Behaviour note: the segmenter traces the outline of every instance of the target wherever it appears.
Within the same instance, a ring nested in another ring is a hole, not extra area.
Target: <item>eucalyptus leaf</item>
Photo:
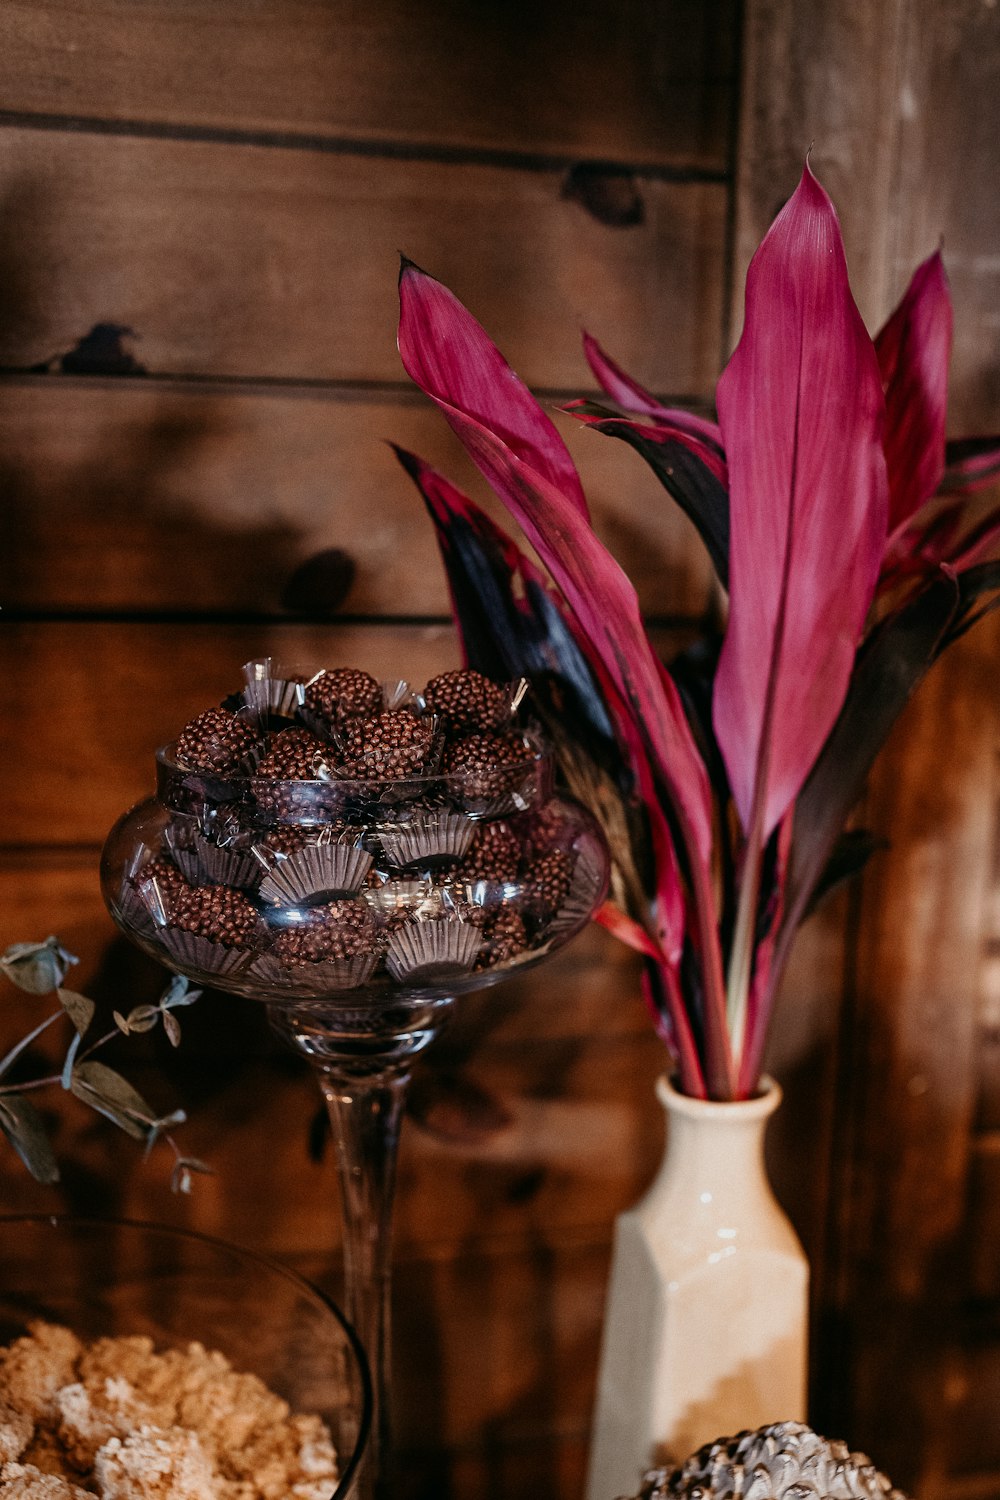
[[[70,1084],[72,1093],[86,1104],[111,1120],[133,1138],[144,1140],[155,1119],[154,1113],[145,1101],[125,1078],[106,1065],[95,1061],[86,1061],[75,1067]]]
[[[170,1010],[195,1003],[201,996],[203,992],[200,988],[192,988],[187,977],[178,975],[173,978],[161,997],[159,1004],[160,1010]]]
[[[59,1180],[59,1170],[40,1114],[30,1101],[20,1095],[6,1094],[0,1097],[0,1127],[34,1178],[44,1184],[53,1184]]]
[[[78,1031],[74,1036],[67,1051],[62,1070],[60,1082],[62,1088],[68,1091],[71,1086],[72,1075],[75,1062],[82,1040],[82,1034]]]
[[[87,997],[74,991],[60,987],[56,993],[61,1005],[76,1029],[78,1036],[82,1037],[89,1028],[96,1009],[94,1002]]]
[[[196,1173],[208,1175],[213,1175],[214,1169],[204,1162],[194,1158],[182,1157],[175,1163],[171,1177],[171,1191],[187,1194],[191,1192],[191,1174]]]
[[[64,948],[57,937],[51,936],[41,943],[17,943],[10,946],[0,958],[0,967],[17,987],[31,994],[50,994],[61,985],[70,966],[78,962],[77,958]]]

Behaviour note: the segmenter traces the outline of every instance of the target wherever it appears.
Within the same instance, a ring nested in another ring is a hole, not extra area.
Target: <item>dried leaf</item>
[[[133,1138],[144,1140],[155,1120],[154,1112],[126,1079],[106,1065],[96,1061],[86,1061],[76,1066],[71,1079],[71,1090],[80,1100],[111,1120]]]
[[[18,988],[33,994],[49,994],[60,986],[70,966],[78,962],[77,958],[66,950],[55,936],[51,936],[42,943],[17,943],[10,946],[0,958],[0,967]]]
[[[89,1028],[96,1009],[94,1002],[82,994],[60,987],[57,993],[59,1001],[75,1028],[79,1037],[83,1036]]]
[[[34,1178],[44,1184],[53,1184],[59,1180],[59,1170],[41,1116],[32,1103],[21,1095],[3,1094],[0,1098],[0,1127]]]

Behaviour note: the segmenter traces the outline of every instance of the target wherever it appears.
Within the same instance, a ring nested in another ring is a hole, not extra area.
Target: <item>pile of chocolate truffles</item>
[[[518,715],[526,684],[497,683],[473,671],[446,671],[415,693],[406,683],[384,684],[357,668],[326,669],[311,677],[276,671],[267,660],[247,664],[245,689],[193,718],[160,756],[159,799],[167,817],[160,838],[137,849],[123,875],[117,903],[124,924],[164,952],[182,970],[314,995],[364,986],[429,984],[503,966],[535,954],[589,913],[602,873],[573,841],[572,826],[551,799],[551,763],[534,731],[520,727]]]

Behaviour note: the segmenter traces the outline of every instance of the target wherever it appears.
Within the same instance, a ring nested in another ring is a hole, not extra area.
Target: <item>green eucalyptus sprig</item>
[[[156,1005],[138,1005],[126,1014],[113,1012],[114,1028],[92,1038],[90,1034],[97,1006],[90,998],[64,986],[65,975],[78,960],[52,935],[42,943],[13,943],[0,957],[0,969],[16,987],[35,996],[54,994],[59,1005],[0,1059],[0,1128],[31,1174],[43,1184],[59,1181],[59,1171],[43,1117],[27,1095],[44,1087],[60,1087],[144,1144],[146,1156],[161,1139],[173,1150],[172,1191],[190,1192],[193,1173],[210,1173],[210,1166],[181,1152],[171,1132],[187,1118],[181,1109],[159,1117],[126,1078],[94,1055],[117,1035],[149,1032],[161,1023],[171,1045],[177,1047],[182,1036],[175,1010],[196,1002],[202,991],[190,988],[187,978],[174,976]],[[13,1081],[11,1072],[35,1041],[53,1025],[67,1019],[73,1030],[60,1072]]]

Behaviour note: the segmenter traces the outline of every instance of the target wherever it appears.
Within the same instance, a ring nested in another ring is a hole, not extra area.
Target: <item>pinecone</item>
[[[308,909],[304,923],[282,927],[275,936],[275,951],[284,965],[296,965],[349,959],[369,949],[373,939],[373,923],[371,914],[364,902],[356,899],[341,899]]]
[[[573,861],[569,854],[560,849],[553,849],[536,860],[528,867],[524,880],[527,896],[541,910],[548,916],[558,911],[569,891],[573,868]]]
[[[430,753],[433,736],[433,726],[430,719],[419,717],[405,709],[384,712],[371,719],[350,720],[345,729],[343,767],[345,775],[357,777],[394,779],[411,777],[420,773]]]
[[[351,668],[338,668],[321,672],[307,685],[305,693],[305,707],[333,726],[341,726],[349,719],[377,714],[382,708],[382,690],[378,681],[366,672]]]
[[[257,779],[290,780],[316,780],[318,763],[330,760],[331,748],[317,736],[302,728],[287,728],[271,738],[269,751],[261,761],[257,769]]]
[[[522,852],[520,841],[507,824],[502,821],[479,822],[470,848],[459,868],[458,872],[462,879],[471,882],[482,880],[499,883],[511,883],[516,880]]]
[[[236,772],[258,742],[257,732],[248,721],[223,709],[213,708],[202,713],[185,725],[177,739],[176,748],[176,759],[185,769],[210,771],[222,774]]]
[[[750,1500],[828,1500],[906,1500],[862,1453],[851,1453],[844,1443],[825,1440],[801,1423],[788,1420],[706,1445],[674,1471],[660,1470],[648,1474],[637,1500]]]
[[[487,927],[488,943],[485,956],[485,965],[491,967],[508,962],[527,948],[527,935],[523,919],[517,911],[508,905],[502,905]]]
[[[173,886],[168,893],[169,917],[171,925],[232,948],[246,950],[254,948],[262,930],[258,913],[246,896],[239,891],[220,886],[184,888]]]
[[[509,713],[510,691],[507,686],[497,683],[474,670],[457,670],[440,674],[427,684],[424,695],[428,708],[439,717],[451,733],[466,733],[476,730],[489,730],[502,723]]]

